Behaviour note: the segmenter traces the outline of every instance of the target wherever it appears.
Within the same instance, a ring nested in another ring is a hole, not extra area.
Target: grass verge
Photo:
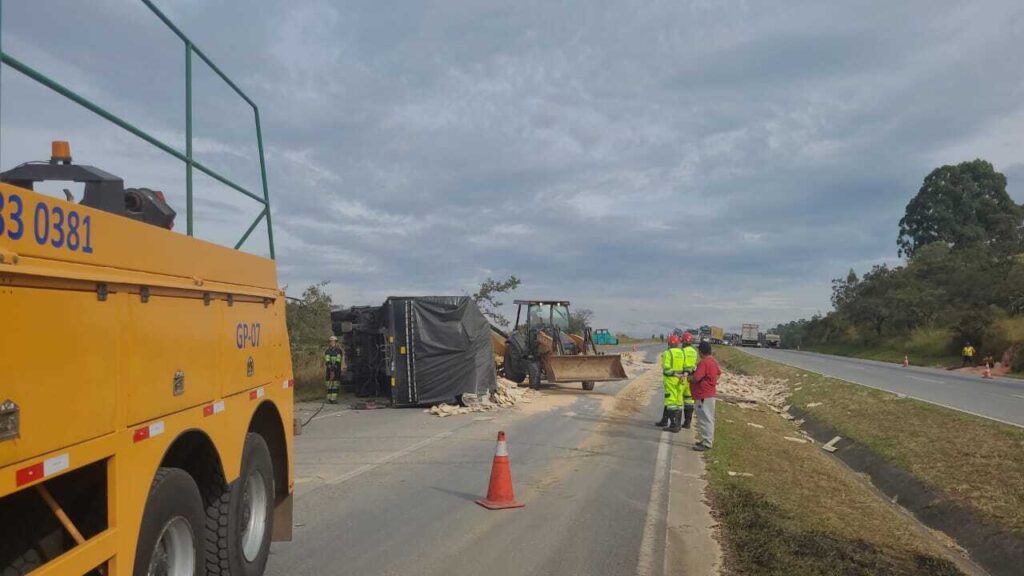
[[[949,498],[1014,534],[1024,535],[1024,429],[881,391],[833,379],[759,358],[739,351],[719,348],[716,353],[727,367],[733,371],[789,379],[792,404],[832,427],[841,435],[866,446],[873,452]]]
[[[293,375],[295,382],[295,399],[299,401],[319,400],[323,398],[325,393],[323,355],[320,350],[292,350]]]
[[[826,344],[804,347],[803,350],[827,354],[897,363],[902,362],[905,354],[913,365],[945,368],[951,366],[959,366],[961,361],[959,357],[945,353],[926,349],[914,350],[909,350],[905,347],[884,343],[877,346],[871,346],[863,344]]]
[[[719,402],[715,448],[707,456],[712,506],[723,528],[726,574],[749,575],[953,575],[962,573],[951,560],[952,552],[840,463],[823,453],[817,445],[796,443],[784,438],[800,436],[793,424],[764,409],[745,409]]]

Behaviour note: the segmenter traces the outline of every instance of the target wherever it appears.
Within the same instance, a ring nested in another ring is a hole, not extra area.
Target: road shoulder
[[[691,430],[675,435],[670,474],[671,486],[668,499],[665,566],[664,575],[683,574],[689,576],[707,576],[720,574],[722,566],[722,549],[717,537],[717,523],[714,519],[708,497],[707,471],[704,460],[690,448],[696,438]]]

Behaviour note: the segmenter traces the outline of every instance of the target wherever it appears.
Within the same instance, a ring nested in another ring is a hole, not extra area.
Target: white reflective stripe
[[[265,388],[261,387],[256,390],[256,394],[257,398],[263,398],[265,394],[264,389]]]
[[[223,412],[225,408],[225,405],[223,400],[215,402],[212,406],[212,410],[214,414],[217,414]]]
[[[505,441],[501,441],[497,443],[496,456],[508,456],[507,446]]]
[[[283,381],[282,386],[283,389],[288,389],[289,387],[289,379],[288,381],[287,379]]]
[[[149,425],[149,437],[152,438],[157,436],[161,434],[165,431],[165,424],[163,421],[159,421]]]
[[[64,470],[68,468],[70,464],[70,460],[68,452],[43,461],[43,476],[45,477]]]

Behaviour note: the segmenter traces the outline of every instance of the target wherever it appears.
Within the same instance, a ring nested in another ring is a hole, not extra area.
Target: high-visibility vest
[[[975,353],[975,350],[973,346],[967,346],[963,348],[962,355],[968,357],[973,357]]]

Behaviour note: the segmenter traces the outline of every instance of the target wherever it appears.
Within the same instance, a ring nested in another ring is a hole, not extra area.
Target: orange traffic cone
[[[482,506],[492,510],[523,507],[525,505],[515,500],[513,490],[505,433],[501,430],[498,434],[495,456],[493,460],[487,498],[475,501]]]
[[[909,360],[907,355],[905,355],[902,363],[903,367],[908,367],[909,365]]]
[[[983,374],[983,378],[987,379],[991,379],[993,378],[992,373],[991,366],[987,364],[986,363],[985,369]]]

